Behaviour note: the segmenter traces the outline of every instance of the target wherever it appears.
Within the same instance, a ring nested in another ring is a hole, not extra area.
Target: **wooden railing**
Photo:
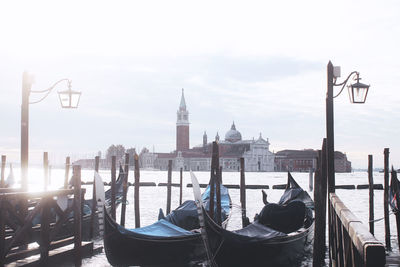
[[[81,225],[82,195],[86,192],[80,188],[80,168],[79,171],[79,182],[75,188],[33,193],[23,192],[0,192],[0,267],[8,263],[31,256],[36,254],[40,254],[41,266],[46,266],[50,250],[69,244],[74,243],[75,257],[75,264],[80,265],[81,233]],[[64,198],[67,202],[70,197],[70,204],[61,208],[57,202],[58,198]],[[73,229],[68,233],[63,233],[67,225]],[[37,242],[40,246],[28,246]]]
[[[385,246],[380,242],[369,232],[367,228],[345,205],[335,193],[329,193],[329,214],[331,223],[329,226],[330,244],[330,255],[332,266],[366,266],[377,267],[385,265]]]

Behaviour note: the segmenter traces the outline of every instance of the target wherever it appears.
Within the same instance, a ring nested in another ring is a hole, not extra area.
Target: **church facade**
[[[176,150],[170,153],[160,153],[150,152],[148,149],[144,148],[139,156],[141,168],[163,170],[167,170],[169,160],[172,160],[172,166],[173,170],[178,170],[181,168],[186,171],[190,170],[197,171],[210,171],[211,166],[212,148],[212,142],[207,142],[207,134],[204,132],[202,144],[191,148],[189,146],[189,113],[187,109],[183,88],[179,107],[177,112],[176,133]],[[274,171],[274,162],[275,156],[269,149],[269,139],[265,140],[260,133],[258,139],[242,140],[242,135],[236,128],[235,122],[226,133],[224,140],[220,140],[218,133],[215,138],[219,145],[220,165],[224,171],[238,171],[240,166],[239,158],[243,157],[245,161],[245,167],[246,171],[257,171],[261,172]]]

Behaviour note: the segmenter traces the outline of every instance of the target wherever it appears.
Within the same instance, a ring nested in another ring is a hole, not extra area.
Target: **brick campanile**
[[[176,150],[179,151],[184,151],[189,149],[189,113],[186,108],[186,105],[184,95],[184,90],[182,89],[181,101],[180,102],[179,108],[177,112],[177,121],[176,126],[177,124],[176,137]]]

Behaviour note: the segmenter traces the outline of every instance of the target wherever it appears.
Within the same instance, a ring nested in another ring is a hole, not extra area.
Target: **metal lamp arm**
[[[334,98],[338,97],[342,92],[348,81],[352,75],[356,74],[358,77],[359,73],[356,71],[352,71],[354,72],[351,72],[348,76],[342,83],[336,84],[336,80],[333,85],[336,86],[342,86],[342,87],[338,94],[332,97]]]
[[[39,90],[35,91],[36,90],[31,90],[30,93],[46,93],[43,97],[36,101],[30,102],[28,103],[31,104],[35,104],[40,102],[44,100],[58,84],[64,81],[67,81],[68,83],[69,89],[71,86],[71,80],[64,78],[66,79],[62,79],[56,82],[50,87],[47,89],[43,90]]]

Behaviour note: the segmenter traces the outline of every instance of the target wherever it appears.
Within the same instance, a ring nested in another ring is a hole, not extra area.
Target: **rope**
[[[377,219],[371,220],[369,220],[368,223],[373,222],[377,222],[382,220],[386,217],[382,217]],[[392,211],[388,214],[390,215],[395,214],[399,211],[394,212],[396,211]]]

